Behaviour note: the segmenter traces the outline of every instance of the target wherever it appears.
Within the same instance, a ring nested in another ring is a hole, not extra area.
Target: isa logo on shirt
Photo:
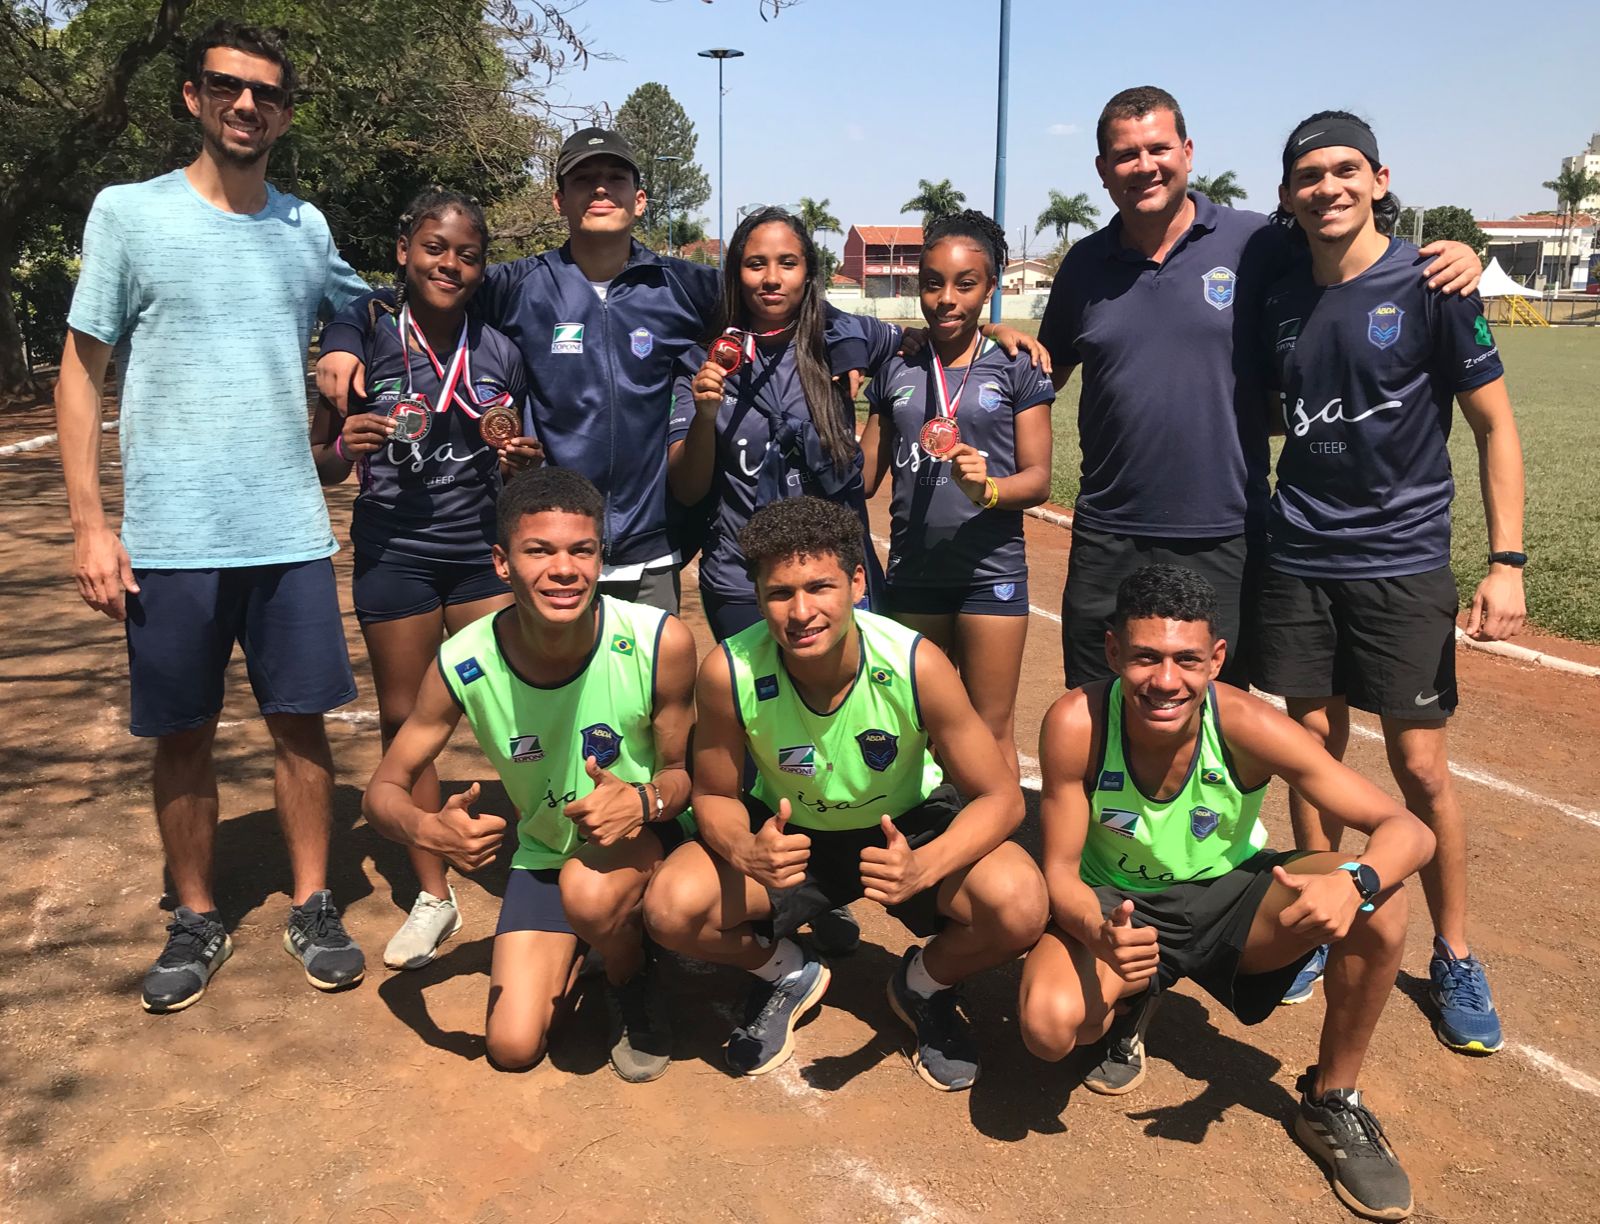
[[[551,354],[582,354],[584,350],[584,325],[580,323],[562,323],[554,325],[551,349]]]
[[[1386,302],[1369,311],[1367,337],[1370,343],[1381,350],[1393,346],[1400,337],[1404,311],[1392,302]]]
[[[1233,303],[1237,277],[1233,270],[1219,266],[1207,272],[1203,277],[1204,294],[1206,302],[1219,311],[1226,309]]]
[[[635,357],[642,359],[648,356],[653,349],[653,336],[646,328],[639,328],[629,334],[631,350]]]

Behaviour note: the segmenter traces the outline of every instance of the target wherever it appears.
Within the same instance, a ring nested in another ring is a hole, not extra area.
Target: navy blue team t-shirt
[[[869,411],[884,416],[885,442],[892,442],[891,544],[887,580],[891,586],[926,588],[1020,582],[1027,576],[1021,511],[977,507],[951,477],[951,464],[930,458],[919,446],[920,430],[940,412],[929,344],[913,359],[893,357],[873,380],[867,392]],[[1015,416],[1027,409],[1053,402],[1055,394],[1050,378],[1034,367],[1025,351],[1013,357],[986,341],[969,369],[947,369],[950,395],[962,386],[956,417],[962,441],[984,454],[990,476],[1001,478],[1016,474]]]
[[[1268,531],[1268,563],[1286,573],[1319,578],[1377,578],[1421,574],[1450,562],[1450,509],[1454,488],[1447,446],[1454,396],[1503,377],[1502,365],[1478,296],[1449,296],[1428,288],[1419,271],[1424,257],[1409,243],[1392,238],[1385,254],[1365,272],[1338,285],[1316,286],[1307,263],[1271,288],[1263,314],[1263,340],[1272,347],[1273,388],[1278,394],[1287,438],[1278,464]]]
[[[1269,464],[1262,354],[1258,348],[1259,314],[1267,290],[1295,260],[1287,230],[1259,213],[1220,207],[1192,192],[1196,212],[1190,228],[1158,264],[1123,244],[1120,218],[1070,247],[1054,282],[1038,335],[1058,370],[1083,365],[1077,428],[1083,454],[1076,520],[1095,531],[1162,538],[1210,538],[1236,536],[1265,518]]]
[[[444,411],[431,411],[428,432],[416,442],[393,440],[358,463],[360,490],[352,513],[351,538],[358,552],[376,556],[392,552],[438,561],[487,564],[496,535],[495,503],[501,484],[497,452],[481,439],[478,422],[454,402]],[[385,414],[408,392],[424,397],[432,409],[439,407],[441,380],[426,355],[406,347],[400,335],[396,314],[381,315],[366,341],[367,401],[356,410]],[[507,396],[523,421],[522,434],[533,436],[526,404],[526,378],[520,351],[503,334],[476,320],[468,320],[468,342],[472,382],[466,393],[475,404],[487,404]],[[453,353],[440,351],[437,356],[448,368]]]

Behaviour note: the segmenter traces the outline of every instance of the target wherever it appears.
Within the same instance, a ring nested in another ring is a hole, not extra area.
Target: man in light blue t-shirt
[[[143,1007],[160,1014],[195,1003],[232,949],[213,896],[213,848],[219,806],[212,750],[226,669],[236,641],[242,645],[254,694],[274,740],[277,801],[293,874],[293,903],[283,943],[321,990],[353,985],[364,975],[363,954],[345,932],[326,884],[333,765],[321,716],[355,697],[330,559],[336,547],[308,446],[305,375],[311,327],[366,288],[338,253],[319,210],[266,184],[267,151],[291,124],[296,74],[277,38],[250,27],[219,21],[191,42],[183,99],[202,127],[203,149],[188,167],[145,182],[109,187],[96,198],[85,228],[83,257],[56,394],[61,453],[74,535],[74,573],[84,602],[127,627],[133,734],[157,739],[152,778],[158,822],[177,904],[164,950],[143,981]],[[112,351],[117,358],[125,503],[120,538],[103,509],[99,475],[101,400]]]

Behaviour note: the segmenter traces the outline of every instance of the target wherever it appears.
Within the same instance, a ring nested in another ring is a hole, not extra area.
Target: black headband
[[[1294,163],[1307,153],[1329,147],[1348,147],[1356,149],[1366,157],[1375,169],[1382,165],[1375,136],[1364,123],[1341,118],[1326,118],[1302,123],[1290,137],[1283,154],[1283,181],[1287,184]]]

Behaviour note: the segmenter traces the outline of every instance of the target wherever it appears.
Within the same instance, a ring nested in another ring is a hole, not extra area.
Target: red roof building
[[[862,285],[866,297],[894,296],[898,293],[914,293],[923,233],[921,226],[852,226],[846,236],[839,271]]]

